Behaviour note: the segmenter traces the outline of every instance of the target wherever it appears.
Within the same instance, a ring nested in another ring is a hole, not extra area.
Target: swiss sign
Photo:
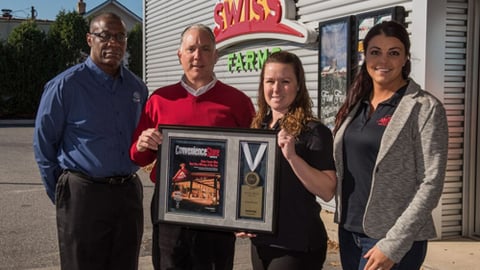
[[[214,19],[216,25],[214,29],[218,49],[248,40],[257,39],[279,39],[291,41],[299,43],[310,43],[316,41],[317,37],[316,31],[308,28],[307,26],[295,20],[296,12],[296,7],[294,1],[290,0],[223,0],[216,4],[214,10]]]

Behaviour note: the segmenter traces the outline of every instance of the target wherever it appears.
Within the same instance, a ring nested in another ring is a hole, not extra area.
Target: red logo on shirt
[[[387,126],[390,121],[392,117],[391,115],[388,115],[378,120],[377,123],[380,126]]]

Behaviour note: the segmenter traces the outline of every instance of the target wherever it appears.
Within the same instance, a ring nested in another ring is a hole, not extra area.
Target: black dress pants
[[[321,270],[326,259],[326,255],[327,249],[326,245],[320,248],[306,252],[296,251],[290,250],[267,246],[257,246],[252,243],[251,246],[251,253],[252,265],[254,270]]]
[[[235,237],[234,233],[187,228],[177,225],[161,223],[156,223],[157,195],[155,190],[151,205],[153,227],[152,246],[152,258],[154,269],[159,270],[229,270],[233,269],[233,264],[235,248]]]
[[[78,175],[66,172],[59,177],[56,190],[56,202],[57,224],[61,264],[61,270],[133,270],[138,269],[138,260],[143,231],[143,187],[137,175],[122,184],[113,184],[93,182]]]

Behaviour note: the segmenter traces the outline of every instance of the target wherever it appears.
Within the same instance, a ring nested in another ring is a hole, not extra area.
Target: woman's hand
[[[295,142],[296,138],[288,133],[283,129],[281,129],[278,134],[277,137],[277,142],[279,146],[281,149],[283,156],[288,160],[289,160],[296,156],[295,146]]]
[[[256,237],[256,234],[249,233],[245,232],[236,232],[235,235],[236,237],[244,239],[247,238],[251,238]]]
[[[364,269],[367,270],[389,270],[393,267],[394,263],[391,259],[390,259],[382,252],[376,247],[378,246],[375,246],[367,252],[364,257],[364,258],[368,260],[366,265]]]
[[[334,196],[336,184],[336,177],[335,170],[323,170],[321,171],[309,165],[301,156],[297,155],[295,148],[296,138],[283,129],[278,132],[277,141],[283,155],[300,181],[308,191],[326,201],[331,200]]]

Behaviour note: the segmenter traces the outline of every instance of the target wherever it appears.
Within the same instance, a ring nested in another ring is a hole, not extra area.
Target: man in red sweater
[[[159,124],[165,124],[218,127],[249,127],[255,112],[251,99],[241,91],[217,80],[213,71],[218,58],[214,35],[211,29],[204,25],[198,24],[186,28],[183,32],[181,38],[181,44],[177,54],[185,74],[178,83],[157,89],[150,97],[145,107],[134,135],[134,139],[130,151],[130,156],[133,161],[140,166],[145,166],[156,160],[158,145],[162,143],[162,135],[157,128]],[[155,269],[232,269],[235,249],[235,237],[233,233],[186,228],[176,225],[161,223],[152,218],[153,230],[152,258]],[[156,216],[157,206],[155,202],[158,197],[156,188],[152,201],[152,217]],[[156,177],[156,168],[151,171],[150,179],[155,182]]]

